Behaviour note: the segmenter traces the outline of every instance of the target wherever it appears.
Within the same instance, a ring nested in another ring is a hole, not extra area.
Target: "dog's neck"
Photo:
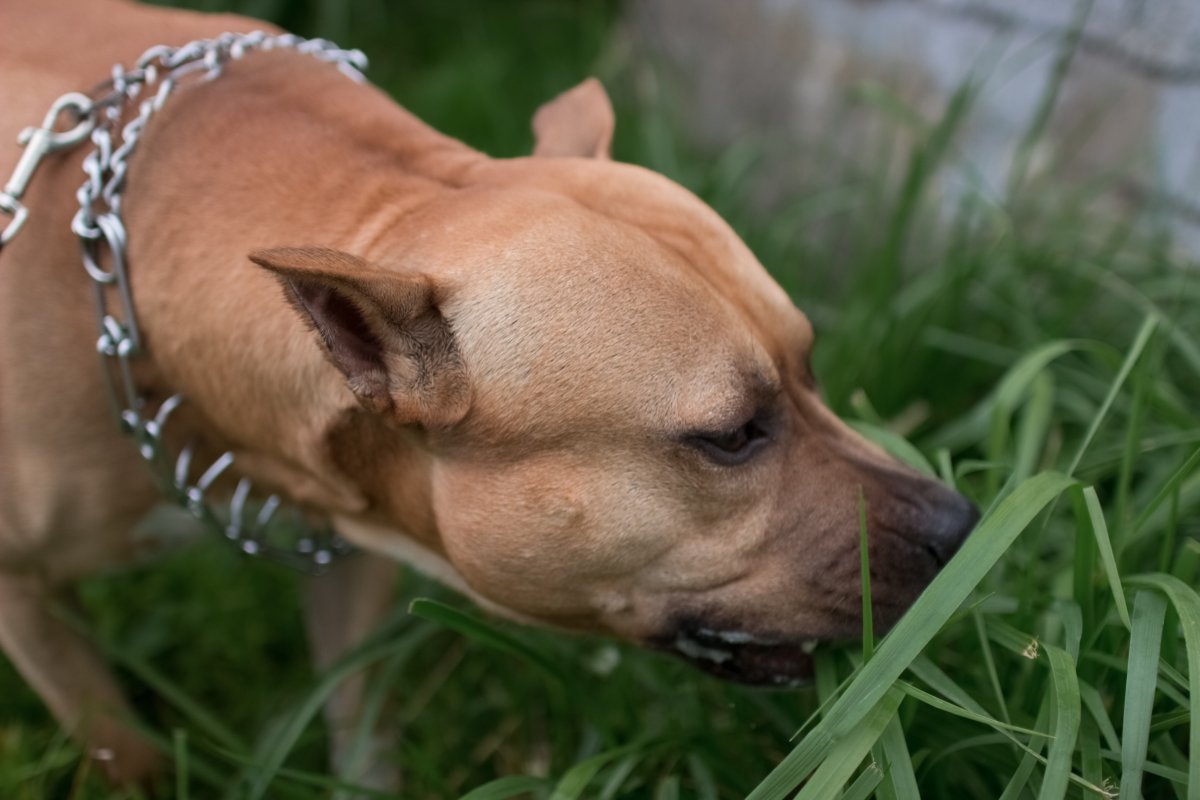
[[[413,232],[404,220],[414,211],[454,187],[483,156],[427,127],[371,87],[354,84],[330,68],[300,57],[251,58],[216,81],[196,87],[173,101],[149,129],[132,167],[127,195],[135,301],[147,342],[158,393],[183,392],[194,412],[184,418],[205,443],[237,453],[239,469],[319,509],[344,513],[376,510],[390,517],[401,506],[414,536],[435,538],[428,498],[428,464],[417,432],[387,426],[365,413],[286,301],[277,280],[250,264],[246,254],[266,247],[320,245],[375,258],[400,252]],[[394,438],[389,465],[357,463],[355,442],[365,436]],[[365,476],[387,473],[389,486],[363,485]],[[287,147],[270,147],[272,140],[287,141]]]

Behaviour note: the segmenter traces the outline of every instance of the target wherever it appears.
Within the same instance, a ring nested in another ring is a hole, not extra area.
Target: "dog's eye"
[[[723,466],[735,466],[744,463],[757,453],[770,439],[760,419],[756,416],[735,429],[721,432],[695,434],[689,437],[690,443],[698,449],[711,460]]]

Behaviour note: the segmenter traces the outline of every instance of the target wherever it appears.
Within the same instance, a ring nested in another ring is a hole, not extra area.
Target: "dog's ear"
[[[535,141],[534,156],[571,156],[609,158],[615,121],[612,105],[601,83],[594,78],[590,78],[539,107],[533,119]]]
[[[466,370],[449,323],[439,310],[439,289],[427,275],[388,271],[347,253],[319,248],[278,248],[251,253],[250,260],[271,272],[279,280],[290,303],[318,335],[330,360],[345,375],[349,386],[364,407],[404,423],[416,423],[431,427],[447,427],[461,420],[470,406],[470,389]]]

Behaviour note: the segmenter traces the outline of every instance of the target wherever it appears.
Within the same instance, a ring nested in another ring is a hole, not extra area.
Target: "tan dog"
[[[426,127],[383,95],[306,56],[283,52],[248,56],[218,79],[177,93],[148,128],[132,165],[127,200],[134,296],[149,351],[136,378],[152,399],[183,391],[189,401],[181,435],[238,453],[237,469],[335,521],[341,533],[366,550],[415,562],[504,614],[537,623],[608,634],[675,652],[719,676],[757,683],[791,683],[810,674],[809,643],[859,632],[858,487],[869,504],[874,603],[882,626],[896,619],[957,547],[976,518],[970,503],[869,446],[821,405],[808,364],[813,335],[809,324],[729,227],[697,198],[662,176],[608,160],[613,114],[600,85],[589,80],[537,112],[535,157],[497,162]],[[105,664],[49,607],[78,578],[138,555],[131,529],[160,499],[132,445],[112,425],[96,362],[92,298],[69,227],[81,153],[50,158],[27,196],[32,221],[0,257],[0,644],[62,722],[107,751],[115,777],[138,780],[151,768],[154,754],[119,722],[127,709]],[[151,46],[265,27],[257,22],[136,7],[108,0],[77,3],[0,1],[0,142],[9,142],[65,91],[88,89]],[[324,664],[368,630],[386,599],[390,569],[365,556],[322,579],[313,592],[315,649]],[[351,690],[332,709],[334,724],[354,711]],[[0,149],[0,176],[10,173],[19,151]]]

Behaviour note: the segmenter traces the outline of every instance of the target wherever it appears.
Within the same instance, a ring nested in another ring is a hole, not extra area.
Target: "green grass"
[[[618,109],[617,157],[655,168],[696,190],[729,219],[820,329],[814,364],[831,406],[904,458],[944,477],[986,509],[985,519],[960,554],[891,633],[863,632],[874,645],[868,660],[857,648],[818,648],[814,687],[792,692],[754,691],[719,683],[667,658],[595,639],[565,637],[487,621],[453,594],[411,574],[398,587],[394,615],[379,635],[327,675],[313,675],[308,664],[294,576],[206,543],[154,566],[88,581],[82,593],[91,632],[112,656],[143,719],[178,772],[165,777],[159,796],[304,798],[348,796],[326,764],[319,701],[351,671],[376,664],[369,707],[402,727],[402,741],[386,756],[403,768],[406,798],[784,798],[956,798],[1101,797],[1200,797],[1200,758],[1189,759],[1189,741],[1200,740],[1200,596],[1200,270],[1173,251],[1159,219],[1104,212],[1097,186],[1063,188],[1029,173],[1019,156],[1007,198],[971,192],[948,214],[938,208],[958,134],[987,82],[967,79],[939,118],[927,120],[879,87],[864,87],[860,96],[901,134],[919,133],[898,176],[869,161],[844,163],[806,142],[827,170],[800,194],[764,209],[754,189],[773,167],[758,141],[742,141],[719,153],[697,151],[680,133],[667,74],[629,59],[615,26],[616,5],[555,2],[288,3],[246,1],[244,9],[369,52],[372,78],[432,124],[498,156],[529,151],[528,119],[538,103],[590,73],[607,79]],[[104,787],[8,663],[0,659],[0,798],[132,798]],[[1027,153],[1041,134],[1037,118],[1013,150]]]

